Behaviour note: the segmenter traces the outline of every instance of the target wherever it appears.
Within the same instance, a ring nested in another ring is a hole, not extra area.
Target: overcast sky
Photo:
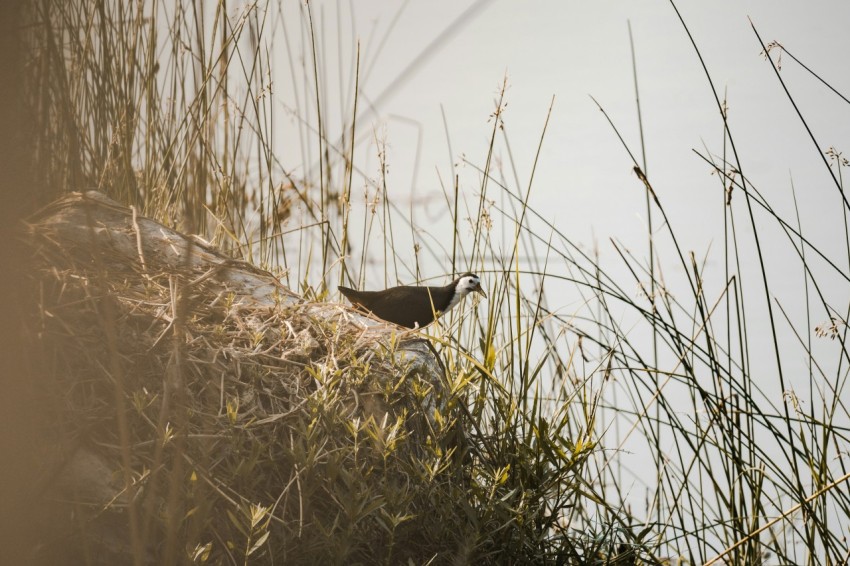
[[[640,143],[628,25],[633,35],[649,176],[686,250],[708,258],[707,283],[716,295],[723,286],[723,192],[717,177],[692,150],[720,155],[723,150],[722,121],[700,62],[671,4],[666,0],[575,1],[437,0],[400,2],[327,0],[311,2],[321,69],[324,119],[330,140],[339,138],[351,114],[356,45],[361,48],[357,165],[367,178],[378,178],[375,137],[387,140],[389,197],[405,210],[413,198],[413,220],[444,245],[451,244],[439,182],[450,184],[455,170],[464,196],[474,200],[481,177],[462,160],[484,166],[495,99],[505,76],[508,84],[504,122],[520,185],[525,191],[549,106],[554,102],[532,190],[531,205],[575,241],[590,247],[599,240],[602,262],[618,262],[607,238],[620,239],[639,258],[647,257],[645,192],[632,170],[631,160],[591,96],[602,105],[632,150],[639,155]],[[850,152],[850,105],[785,55],[780,72],[817,140],[816,148],[795,112],[752,30],[751,19],[765,43],[778,41],[845,96],[850,96],[849,50],[850,1],[719,0],[677,3],[719,92],[728,98],[729,122],[745,174],[785,219],[796,222],[790,186],[796,188],[804,234],[847,271],[842,200],[821,155],[830,146]],[[789,243],[774,222],[756,214],[764,242],[772,294],[786,302],[797,324],[803,315],[803,276]],[[303,86],[304,69],[292,73],[283,40],[275,44],[275,94],[280,104],[309,121],[315,115]],[[309,65],[310,53],[301,33],[306,20],[302,3],[284,3],[283,20],[294,66]],[[284,119],[275,131],[284,163],[297,175],[307,174],[295,131]],[[836,308],[846,309],[849,287],[827,269],[814,266]],[[504,141],[499,143],[494,156],[509,182],[514,179]],[[751,240],[742,245],[751,260],[741,267],[753,282],[759,281]],[[442,279],[448,269],[438,261],[424,267],[423,275]],[[369,183],[355,177],[355,191]],[[743,206],[740,193],[733,196],[735,206]]]
[[[718,182],[691,149],[722,151],[722,123],[699,62],[669,1],[635,0],[594,2],[538,1],[533,2],[436,0],[387,3],[382,0],[312,2],[325,71],[324,86],[330,132],[340,131],[339,107],[350,113],[355,41],[361,41],[360,133],[375,130],[389,142],[390,196],[403,201],[415,184],[418,196],[439,190],[437,170],[446,178],[461,155],[480,165],[485,158],[494,98],[505,75],[508,80],[506,128],[521,182],[526,184],[549,105],[554,96],[553,111],[533,189],[532,204],[546,211],[557,207],[559,225],[577,238],[613,235],[628,239],[643,233],[644,198],[622,146],[589,96],[599,100],[635,152],[640,149],[628,28],[632,24],[649,172],[654,185],[674,216],[687,223],[689,211],[706,221],[705,211],[713,206],[720,221]],[[718,90],[727,93],[731,126],[746,174],[779,205],[790,204],[790,176],[803,196],[803,218],[821,219],[808,227],[815,238],[825,213],[836,210],[836,191],[818,154],[764,58],[748,17],[753,21],[765,42],[778,41],[846,96],[850,89],[847,56],[850,52],[850,2],[817,0],[808,2],[727,0],[711,2],[681,2],[679,7],[707,63]],[[841,147],[850,131],[850,107],[785,56],[781,72],[822,147]],[[716,233],[693,225],[691,246],[702,250]],[[374,145],[368,138],[360,144],[374,155]],[[297,15],[297,7],[289,10],[288,23]],[[368,104],[377,104],[373,113],[363,113]],[[278,96],[287,94],[278,80]]]

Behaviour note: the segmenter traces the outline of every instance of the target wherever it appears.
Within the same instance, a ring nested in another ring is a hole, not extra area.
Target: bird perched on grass
[[[487,297],[481,286],[479,277],[472,273],[465,273],[445,286],[399,286],[379,291],[359,291],[342,286],[338,287],[339,291],[354,305],[386,321],[409,328],[424,327],[459,303],[462,298],[473,291]]]

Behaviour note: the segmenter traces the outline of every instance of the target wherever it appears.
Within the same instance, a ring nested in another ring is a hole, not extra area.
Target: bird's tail
[[[340,293],[344,296],[353,304],[357,305],[359,302],[356,298],[356,291],[350,288],[342,286],[339,286],[338,289]]]

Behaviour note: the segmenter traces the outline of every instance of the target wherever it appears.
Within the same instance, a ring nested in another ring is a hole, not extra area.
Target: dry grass
[[[450,378],[435,370],[431,351],[417,334],[368,324],[341,305],[288,300],[271,304],[245,299],[211,274],[210,266],[187,261],[188,268],[174,267],[165,256],[120,254],[120,224],[105,221],[115,208],[73,196],[32,219],[26,240],[36,254],[32,288],[38,292],[39,312],[30,322],[30,335],[41,350],[51,382],[44,391],[51,442],[42,474],[61,481],[44,493],[46,513],[76,518],[58,526],[54,538],[42,540],[33,557],[39,561],[72,557],[80,562],[139,561],[238,563],[258,560],[281,563],[468,562],[586,554],[579,539],[548,534],[537,522],[553,520],[547,496],[554,488],[572,500],[581,497],[574,487],[586,453],[576,452],[554,474],[541,462],[525,471],[521,446],[514,446],[516,460],[507,463],[492,444],[500,439],[482,435],[482,423],[465,410],[480,387],[469,374]],[[70,209],[85,209],[104,238],[79,246]],[[508,487],[515,473],[525,490],[539,489],[534,498]],[[508,503],[515,498],[525,502],[517,509]]]
[[[73,531],[83,537],[82,553],[107,531],[117,536],[109,522],[131,520],[145,557],[204,548],[214,562],[268,553],[281,561],[310,562],[319,557],[337,562],[400,552],[418,562],[440,552],[449,537],[438,522],[430,527],[436,537],[414,547],[394,548],[387,538],[411,528],[420,530],[427,500],[414,476],[450,457],[428,449],[453,434],[456,409],[434,421],[435,398],[445,395],[441,384],[429,381],[434,375],[404,361],[405,343],[371,330],[337,305],[300,302],[274,305],[239,302],[213,278],[179,270],[150,256],[145,263],[67,244],[50,216],[31,225],[30,241],[37,258],[33,288],[39,290],[40,314],[32,323],[53,377],[48,404],[59,409],[51,420],[60,464],[44,473],[58,475],[78,450],[97,455],[109,470],[119,470],[128,451],[131,481],[109,501],[75,501],[70,505],[81,515]],[[161,547],[170,533],[180,539],[178,550]],[[132,547],[121,546],[121,560],[132,560]],[[66,553],[69,540],[48,541]],[[445,469],[434,480],[443,483]]]

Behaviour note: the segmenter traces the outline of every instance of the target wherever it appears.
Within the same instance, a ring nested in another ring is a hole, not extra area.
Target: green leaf
[[[247,553],[248,557],[258,550],[266,541],[270,535],[270,531],[267,531],[257,539],[257,540],[251,547]]]

